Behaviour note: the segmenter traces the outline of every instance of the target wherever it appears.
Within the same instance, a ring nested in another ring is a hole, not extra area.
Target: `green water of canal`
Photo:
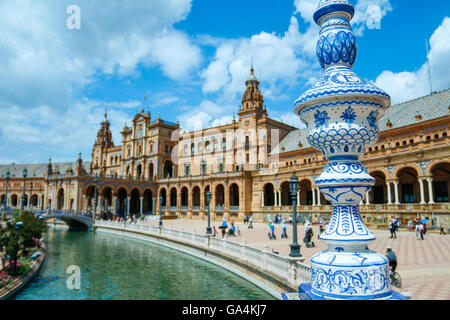
[[[147,242],[100,232],[69,232],[65,227],[50,227],[45,237],[48,246],[46,260],[39,274],[21,291],[12,299],[23,300],[41,299],[46,300],[82,300],[86,299],[145,300],[179,300],[200,299],[204,300],[263,299],[274,299],[271,295],[249,282],[220,267],[172,249]],[[75,282],[68,278],[74,273],[66,273],[69,266],[78,266],[80,271],[80,289],[72,289]]]

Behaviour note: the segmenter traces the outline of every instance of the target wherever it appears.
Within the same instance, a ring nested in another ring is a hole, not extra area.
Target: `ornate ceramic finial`
[[[319,62],[324,71],[323,76],[314,86],[299,97],[295,103],[294,111],[307,126],[309,143],[329,159],[320,176],[314,179],[321,192],[332,205],[332,215],[327,228],[319,238],[328,245],[328,249],[314,255],[311,259],[312,280],[310,294],[310,298],[347,299],[368,299],[389,298],[394,295],[390,286],[388,263],[385,257],[368,249],[368,243],[376,239],[360,219],[359,205],[375,182],[359,160],[367,148],[375,144],[379,137],[378,121],[390,105],[390,98],[387,93],[357,76],[352,70],[357,54],[357,45],[350,23],[354,13],[354,8],[348,0],[320,0],[313,19],[321,28],[316,51]]]

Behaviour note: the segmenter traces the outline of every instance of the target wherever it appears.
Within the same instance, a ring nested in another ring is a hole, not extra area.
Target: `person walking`
[[[421,240],[424,240],[424,235],[426,230],[424,224],[420,223],[419,225],[419,229],[420,235]]]
[[[288,238],[287,234],[286,230],[287,232],[287,225],[286,220],[283,220],[282,227],[283,233],[282,231],[281,238],[286,238],[286,239]]]
[[[417,223],[415,228],[416,234],[416,238],[419,239],[420,239],[424,240],[423,233],[423,225],[421,223]]]
[[[213,236],[216,237],[217,233],[217,231],[215,226],[213,226]]]
[[[252,214],[249,218],[249,222],[248,229],[253,229],[253,224],[252,226],[253,221],[253,217]]]
[[[271,219],[268,224],[269,228],[269,232],[268,235],[270,240],[275,239],[276,239],[275,232],[274,234],[275,228],[275,227]]]
[[[396,219],[392,218],[389,225],[389,229],[391,234],[390,238],[396,238],[396,229],[395,220]]]

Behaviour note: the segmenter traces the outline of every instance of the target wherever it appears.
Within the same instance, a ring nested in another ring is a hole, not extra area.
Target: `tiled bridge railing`
[[[131,230],[160,236],[205,248],[227,255],[240,262],[244,262],[256,268],[274,275],[295,287],[302,283],[307,283],[311,282],[311,270],[309,266],[289,257],[284,257],[266,250],[257,249],[246,244],[245,242],[241,243],[219,238],[168,228],[162,228],[136,223],[128,223],[124,225],[124,222],[110,221],[95,221],[96,226],[112,227],[124,230]]]

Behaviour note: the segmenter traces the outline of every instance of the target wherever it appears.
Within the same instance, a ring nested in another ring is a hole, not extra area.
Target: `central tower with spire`
[[[253,114],[263,115],[261,114],[268,114],[264,108],[264,101],[263,96],[259,88],[259,83],[260,83],[254,75],[253,62],[250,71],[250,75],[246,82],[246,90],[244,93],[242,100],[242,107],[237,114],[241,117]]]

